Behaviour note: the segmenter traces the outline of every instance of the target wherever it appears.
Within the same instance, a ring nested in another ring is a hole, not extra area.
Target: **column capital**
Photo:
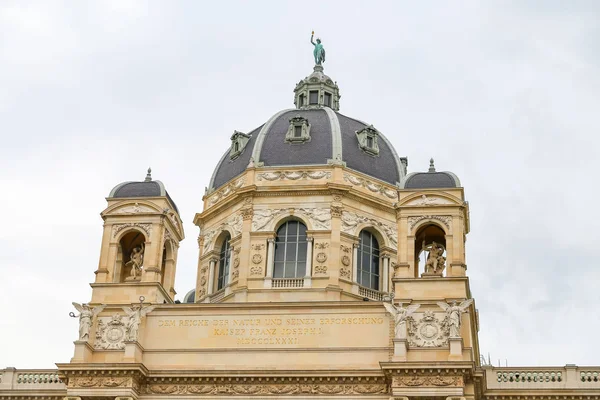
[[[275,242],[275,238],[267,238],[267,242],[269,243],[273,243]]]

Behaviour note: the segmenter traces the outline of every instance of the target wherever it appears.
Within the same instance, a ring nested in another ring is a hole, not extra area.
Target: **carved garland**
[[[331,172],[327,171],[276,171],[274,172],[269,172],[261,173],[257,175],[257,179],[260,181],[264,179],[268,181],[283,180],[292,180],[309,179],[318,180],[323,178],[327,179],[331,179]]]
[[[152,224],[150,223],[124,223],[122,224],[114,224],[112,227],[113,237],[117,237],[118,233],[128,228],[138,228],[142,230],[147,233],[148,236],[150,236],[152,232]]]
[[[344,211],[341,218],[342,222],[342,231],[349,234],[354,234],[356,228],[359,224],[363,223],[377,227],[381,229],[387,236],[390,241],[394,247],[397,247],[398,242],[397,229],[393,226],[369,217],[346,211]]]
[[[421,216],[414,216],[408,217],[408,223],[411,230],[420,222],[424,220],[431,219],[436,220],[442,222],[449,230],[452,219],[453,218],[451,216],[429,215],[423,215]]]
[[[331,227],[331,211],[327,208],[286,208],[282,209],[259,209],[255,210],[252,220],[252,231],[265,231],[270,223],[275,219],[286,214],[290,214],[292,215],[297,212],[309,219],[315,230],[329,230]]]
[[[216,227],[211,229],[207,231],[201,235],[202,239],[199,238],[199,244],[201,240],[204,250],[204,252],[208,251],[213,241],[214,236],[229,227],[232,232],[232,236],[234,237],[240,234],[242,229],[243,221],[243,216],[238,214],[231,217],[226,221]]]
[[[372,192],[381,194],[391,199],[396,200],[398,197],[397,191],[387,188],[383,185],[372,182],[365,179],[361,178],[345,173],[344,176],[344,180],[350,183],[355,186],[360,186],[366,188]]]
[[[243,185],[245,180],[245,176],[227,185],[223,188],[217,191],[215,194],[211,195],[208,205],[212,206],[220,200],[232,194],[239,189]]]
[[[308,395],[313,394],[317,395],[330,394],[346,395],[351,394],[384,394],[388,393],[388,386],[384,384],[316,384],[308,383],[274,384],[149,384],[144,387],[143,393],[148,394],[179,395],[184,394],[221,395],[229,396],[232,395],[279,395],[302,394]]]

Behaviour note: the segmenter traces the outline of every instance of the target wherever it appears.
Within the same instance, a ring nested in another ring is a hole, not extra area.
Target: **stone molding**
[[[378,228],[382,231],[388,239],[391,245],[397,248],[398,244],[398,236],[396,227],[391,224],[386,223],[370,217],[347,211],[343,211],[341,218],[342,224],[341,231],[345,233],[357,236],[360,233],[355,230],[360,224],[364,224]]]

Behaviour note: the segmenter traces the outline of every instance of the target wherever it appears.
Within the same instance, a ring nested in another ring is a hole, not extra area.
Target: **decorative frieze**
[[[243,176],[238,179],[230,183],[217,191],[213,194],[211,194],[208,203],[209,207],[215,204],[219,201],[223,199],[236,192],[240,188],[242,187],[245,181],[245,176]]]
[[[377,193],[383,195],[388,198],[394,200],[398,200],[398,195],[396,190],[393,190],[381,184],[377,183],[346,173],[344,173],[344,180],[348,182],[354,186],[359,186],[364,188],[372,192]]]
[[[423,215],[419,216],[412,216],[408,217],[408,225],[411,230],[420,222],[424,220],[436,220],[441,222],[449,229],[450,229],[452,218],[451,216],[429,215]]]
[[[315,230],[327,230],[331,229],[331,213],[329,208],[285,208],[281,209],[259,209],[255,210],[252,220],[252,231],[265,231],[269,229],[271,224],[274,220],[287,214],[291,215],[296,213],[305,217],[309,220]]]
[[[230,229],[233,238],[241,233],[243,222],[243,217],[239,214],[235,214],[225,221],[217,226],[212,228],[208,230],[202,234],[202,241],[204,252],[208,251],[213,243],[214,236],[228,228]]]
[[[272,172],[266,172],[257,174],[257,180],[259,181],[264,180],[268,181],[285,180],[297,180],[308,179],[312,180],[329,179],[331,178],[331,171],[274,171]]]
[[[463,377],[461,376],[444,376],[440,375],[426,376],[413,375],[411,376],[396,376],[392,378],[392,387],[419,387],[423,386],[440,387],[460,387],[464,386]]]
[[[116,238],[119,233],[125,229],[130,228],[138,228],[142,230],[150,237],[152,232],[152,224],[150,223],[122,223],[120,224],[116,224],[112,225],[112,233],[113,239],[115,236]]]
[[[149,384],[144,386],[143,394],[178,395],[190,394],[197,395],[214,395],[218,396],[245,395],[292,395],[296,394],[303,395],[353,395],[376,394],[384,394],[388,393],[388,386],[382,383],[368,384],[370,383],[339,384],[313,383],[309,381],[302,383],[274,384],[267,384],[221,383],[215,384],[211,383],[201,384]]]
[[[346,211],[344,211],[341,218],[342,222],[342,231],[349,234],[359,234],[356,232],[356,227],[360,224],[364,224],[376,227],[382,230],[394,247],[397,247],[398,239],[396,227],[373,218]]]

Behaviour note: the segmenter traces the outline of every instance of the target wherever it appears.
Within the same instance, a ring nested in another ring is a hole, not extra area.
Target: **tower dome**
[[[151,168],[148,168],[144,181],[128,181],[119,184],[112,189],[108,197],[109,199],[122,198],[161,197],[166,197],[173,207],[176,212],[179,212],[176,205],[166,190],[164,184],[160,181],[152,179],[151,172]]]
[[[406,175],[407,159],[398,157],[395,149],[385,136],[372,125],[357,119],[339,113],[339,90],[337,84],[328,76],[324,74],[322,65],[315,65],[313,73],[298,83],[294,90],[296,107],[277,112],[262,125],[248,133],[235,131],[231,138],[231,146],[222,157],[214,171],[210,182],[209,191],[216,189],[243,172],[249,165],[260,167],[311,166],[337,163],[390,184],[398,185]]]

